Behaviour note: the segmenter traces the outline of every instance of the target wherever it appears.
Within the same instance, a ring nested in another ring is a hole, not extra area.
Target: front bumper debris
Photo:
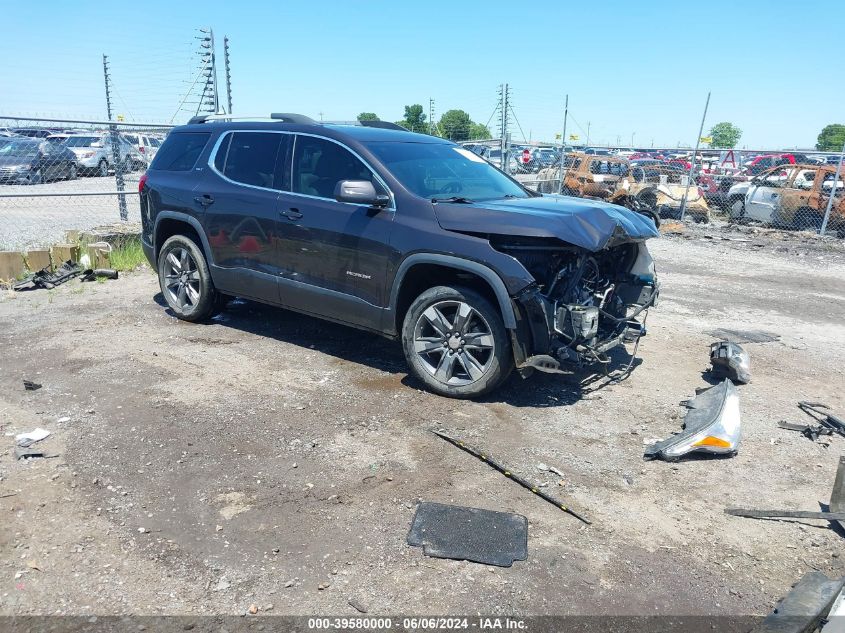
[[[726,379],[721,383],[700,393],[692,400],[687,402],[688,411],[684,419],[684,431],[650,446],[646,449],[644,457],[648,459],[662,459],[671,461],[693,452],[698,452],[722,455],[733,455],[737,453],[741,435],[741,420],[738,394],[732,382]]]

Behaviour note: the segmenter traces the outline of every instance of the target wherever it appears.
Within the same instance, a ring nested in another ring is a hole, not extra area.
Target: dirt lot
[[[0,614],[161,614],[244,613],[254,603],[261,612],[357,614],[349,599],[373,614],[421,613],[580,614],[764,614],[801,574],[811,569],[843,575],[842,535],[820,521],[759,521],[725,516],[725,506],[815,509],[828,499],[843,438],[824,445],[775,427],[778,419],[802,420],[795,401],[817,398],[844,412],[842,349],[845,342],[845,250],[814,238],[696,228],[652,242],[665,290],[640,349],[642,362],[626,382],[597,389],[578,386],[584,376],[515,378],[499,394],[480,402],[451,401],[423,392],[407,374],[397,343],[260,305],[235,301],[224,315],[203,326],[179,322],[160,305],[155,277],[147,269],[104,284],[69,283],[54,291],[37,291],[0,298],[0,442]],[[681,402],[706,384],[708,346],[715,328],[766,331],[780,340],[745,345],[753,360],[753,384],[741,387],[744,438],[737,458],[670,463],[642,461],[643,446],[680,428]],[[404,541],[419,499],[516,512],[529,518],[529,558],[506,569],[428,558]],[[444,428],[479,446],[586,513],[595,523],[585,526],[428,432]],[[56,458],[15,462],[12,435],[39,426],[54,433],[40,445]],[[562,469],[563,479],[537,469],[540,462]],[[24,391],[22,378],[44,383],[38,391]]]

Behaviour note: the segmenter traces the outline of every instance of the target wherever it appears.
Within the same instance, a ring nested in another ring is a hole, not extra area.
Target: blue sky
[[[114,78],[116,110],[130,120],[183,122],[188,114],[177,107],[195,73],[196,28],[213,27],[221,58],[223,34],[231,39],[234,112],[246,115],[289,110],[327,119],[350,119],[362,111],[375,111],[382,119],[400,120],[405,104],[435,102],[436,113],[459,107],[484,124],[495,110],[497,86],[507,81],[511,88],[513,109],[523,132],[513,123],[514,137],[552,138],[562,125],[564,96],[570,94],[570,130],[585,140],[589,121],[591,143],[631,143],[643,147],[694,143],[707,91],[713,91],[706,126],[727,119],[744,130],[740,146],[772,148],[811,147],[824,124],[845,121],[845,87],[840,71],[842,32],[840,0],[820,0],[800,6],[766,0],[683,2],[648,1],[558,2],[441,1],[417,2],[240,2],[146,1],[142,3],[63,2],[44,0],[36,5],[19,2],[5,5],[0,50],[0,114],[104,118],[101,53],[109,54]]]

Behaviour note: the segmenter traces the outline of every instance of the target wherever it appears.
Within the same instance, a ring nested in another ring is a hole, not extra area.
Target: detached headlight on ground
[[[646,458],[658,458],[673,460],[692,452],[701,452],[715,454],[735,454],[738,450],[741,432],[739,398],[735,387],[729,379],[699,394],[692,400],[687,402],[688,412],[684,420],[684,430],[680,433],[648,447],[645,453]]]

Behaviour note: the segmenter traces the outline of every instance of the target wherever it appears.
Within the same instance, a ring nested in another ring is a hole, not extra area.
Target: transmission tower
[[[502,171],[506,171],[508,164],[509,145],[510,145],[508,128],[509,128],[510,109],[509,98],[509,85],[506,83],[499,86],[499,103],[498,108],[500,115],[501,161],[502,159],[501,167]]]
[[[220,113],[219,96],[217,85],[217,73],[213,29],[199,29],[202,36],[198,38],[200,41],[201,73],[205,80],[203,84],[202,91],[197,107],[196,114],[203,112],[214,114]]]
[[[231,81],[230,64],[229,41],[228,37],[224,35],[224,59],[226,86],[228,113],[232,115],[232,102]]]

